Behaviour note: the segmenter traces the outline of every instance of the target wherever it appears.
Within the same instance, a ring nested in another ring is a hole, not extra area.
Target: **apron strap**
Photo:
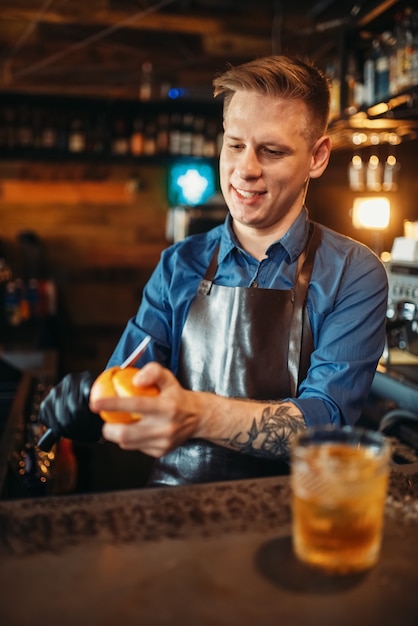
[[[205,273],[204,278],[200,281],[199,286],[197,292],[201,295],[209,295],[211,287],[213,283],[217,269],[218,265],[218,256],[220,245],[219,243],[215,250],[209,265]]]
[[[296,397],[296,393],[299,385],[299,376],[301,371],[307,371],[309,365],[307,362],[301,369],[300,366],[301,357],[309,358],[313,350],[313,343],[312,334],[308,337],[303,337],[303,328],[310,328],[306,307],[307,291],[313,268],[315,253],[318,247],[321,236],[320,230],[314,222],[310,222],[310,229],[307,243],[304,250],[298,260],[298,264],[295,285],[293,289],[293,312],[290,329],[289,338],[288,367],[290,379],[291,391],[291,397]],[[305,346],[307,341],[310,345]]]

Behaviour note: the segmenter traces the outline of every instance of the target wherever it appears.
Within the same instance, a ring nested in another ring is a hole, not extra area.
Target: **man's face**
[[[238,91],[233,96],[224,120],[224,140],[220,158],[220,178],[222,191],[236,227],[256,229],[265,233],[283,228],[284,233],[302,209],[306,187],[310,176],[319,176],[326,167],[326,163],[319,174],[315,168],[315,148],[309,143],[307,133],[308,126],[306,105],[301,100],[288,100],[271,96],[261,95],[248,91]]]

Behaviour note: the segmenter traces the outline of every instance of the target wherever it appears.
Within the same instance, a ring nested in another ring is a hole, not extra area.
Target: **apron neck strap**
[[[308,357],[313,349],[313,344],[312,337],[308,337],[306,331],[304,337],[304,329],[310,328],[309,322],[305,305],[307,296],[308,287],[312,272],[316,250],[317,250],[321,237],[321,231],[314,222],[310,222],[308,238],[306,246],[298,260],[298,264],[295,285],[292,290],[293,294],[293,312],[289,336],[289,347],[288,366],[290,378],[292,397],[295,397],[300,380],[299,379],[301,371],[307,371],[309,363],[305,363],[302,369],[300,367],[301,358]],[[311,345],[305,345],[308,341]]]
[[[201,295],[209,295],[211,287],[213,283],[218,265],[218,255],[220,247],[220,244],[218,244],[215,250],[209,265],[202,280],[200,281],[197,293]]]

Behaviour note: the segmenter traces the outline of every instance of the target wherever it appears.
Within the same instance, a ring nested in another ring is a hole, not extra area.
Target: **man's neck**
[[[253,227],[249,227],[234,221],[232,223],[234,232],[242,248],[260,262],[267,256],[266,251],[271,244],[281,239],[286,233],[295,220],[297,216],[287,216],[287,218],[270,228],[266,229],[260,229]]]

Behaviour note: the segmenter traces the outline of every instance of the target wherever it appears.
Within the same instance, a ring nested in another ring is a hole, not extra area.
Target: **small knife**
[[[131,353],[120,366],[121,369],[124,369],[132,365],[136,362],[141,355],[145,352],[151,340],[151,338],[148,334],[137,347]]]

